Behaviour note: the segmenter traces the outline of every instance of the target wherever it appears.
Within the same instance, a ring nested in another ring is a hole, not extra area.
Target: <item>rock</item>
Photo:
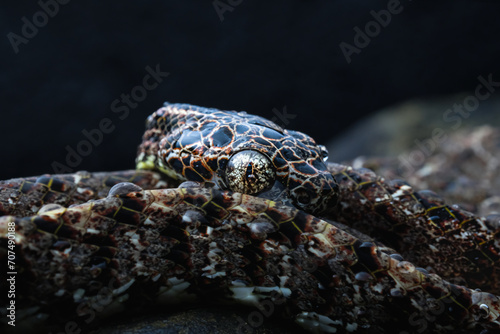
[[[340,138],[332,140],[328,146],[332,162],[345,161],[357,168],[369,168],[387,179],[403,179],[419,190],[430,189],[444,197],[448,203],[460,205],[463,209],[485,216],[499,213],[497,202],[500,195],[500,121],[500,98],[492,98],[481,102],[476,110],[471,111],[467,118],[449,111],[454,105],[469,99],[466,94],[451,97],[426,101],[413,101],[382,111],[360,123]]]
[[[156,313],[152,315],[145,315],[134,317],[127,319],[115,319],[108,325],[100,329],[93,332],[93,334],[178,334],[182,333],[189,334],[231,334],[236,333],[247,334],[254,333],[252,334],[304,333],[298,325],[275,317],[267,318],[262,314],[254,309],[239,307],[206,307],[175,312],[166,314]],[[260,322],[264,320],[262,324]]]

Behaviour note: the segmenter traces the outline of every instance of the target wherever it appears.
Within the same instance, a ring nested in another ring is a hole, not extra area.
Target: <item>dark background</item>
[[[54,172],[53,161],[65,164],[67,146],[75,148],[84,138],[81,130],[97,128],[102,118],[110,118],[115,126],[113,133],[105,134],[101,143],[73,169],[95,171],[133,168],[136,147],[140,140],[145,118],[165,101],[182,102],[223,109],[243,110],[273,119],[276,109],[295,116],[285,127],[309,133],[322,143],[344,131],[353,123],[378,109],[412,98],[433,96],[475,90],[478,76],[491,74],[500,81],[500,36],[499,3],[483,1],[435,1],[401,0],[402,12],[391,17],[391,22],[358,54],[352,54],[352,62],[348,64],[339,46],[342,41],[354,45],[354,26],[363,29],[373,18],[369,11],[386,9],[388,1],[243,1],[224,12],[221,20],[211,1],[72,1],[59,7],[60,11],[15,53],[7,35],[12,32],[22,37],[23,16],[33,23],[33,17],[41,8],[37,1],[7,2],[0,10],[0,28],[2,32],[1,88],[0,179]],[[170,75],[121,121],[111,110],[111,102],[141,84],[148,65],[154,68],[157,64]]]

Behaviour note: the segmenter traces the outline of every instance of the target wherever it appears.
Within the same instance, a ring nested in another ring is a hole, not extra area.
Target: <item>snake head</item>
[[[288,167],[288,172],[287,187],[290,191],[290,196],[295,206],[307,212],[318,214],[336,206],[338,201],[338,184],[328,171],[324,161],[328,159],[328,153],[325,147],[321,145],[317,145],[313,139],[307,135],[303,133],[295,131],[285,130],[285,134],[290,135],[290,142],[283,146],[278,152],[278,162],[283,157]]]
[[[223,111],[182,104],[167,104],[148,118],[145,135],[141,144],[137,161],[137,168],[157,169],[176,179],[212,183],[224,189],[256,196],[273,193],[272,188],[277,187],[284,190],[279,193],[285,195],[294,206],[310,213],[317,214],[335,205],[337,201],[338,187],[325,165],[326,149],[316,144],[312,138],[300,132],[285,130],[269,120],[243,112]]]

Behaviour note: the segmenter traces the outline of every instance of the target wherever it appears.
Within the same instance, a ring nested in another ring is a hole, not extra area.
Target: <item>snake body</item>
[[[498,234],[482,219],[445,204],[433,192],[415,192],[411,186],[400,181],[386,182],[371,171],[323,162],[326,151],[307,135],[283,129],[263,118],[246,114],[175,104],[167,104],[149,117],[137,160],[139,171],[45,176],[4,181],[0,188],[0,209],[5,216],[0,218],[1,258],[6,261],[9,226],[15,226],[18,274],[18,317],[33,325],[58,326],[72,322],[83,328],[93,324],[94,318],[150,304],[213,301],[247,304],[262,309],[271,304],[278,315],[292,319],[301,327],[312,332],[349,333],[482,332],[499,330],[500,302],[494,294],[465,287],[458,282],[498,294]]]

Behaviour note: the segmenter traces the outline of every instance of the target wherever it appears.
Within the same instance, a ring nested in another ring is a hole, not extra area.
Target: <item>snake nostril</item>
[[[306,205],[310,203],[311,201],[311,197],[309,193],[304,190],[298,192],[297,199],[298,203],[303,204],[301,205]]]
[[[329,194],[325,195],[326,200],[325,201],[325,209],[332,209],[336,208],[339,201],[339,197],[337,192],[330,192]]]

